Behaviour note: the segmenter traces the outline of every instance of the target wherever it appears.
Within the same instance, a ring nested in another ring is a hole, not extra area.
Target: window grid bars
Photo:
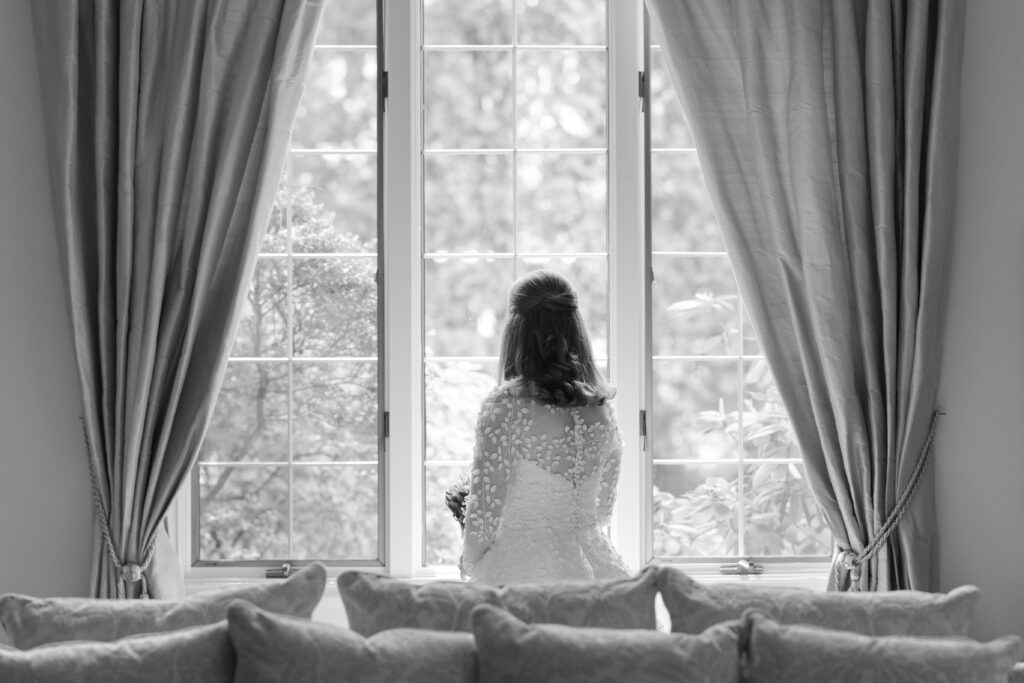
[[[512,252],[421,252],[421,262],[444,260],[512,260],[513,281],[520,277],[519,264],[521,258],[603,258],[608,273],[608,252],[538,253],[520,252],[518,245],[519,224],[518,219],[518,162],[520,154],[604,154],[606,159],[605,188],[608,193],[608,147],[610,103],[606,86],[605,135],[605,146],[594,148],[520,148],[518,134],[518,115],[519,107],[518,56],[521,51],[583,51],[608,53],[608,32],[610,24],[610,3],[605,4],[605,45],[578,46],[574,45],[521,45],[518,39],[518,4],[522,0],[514,0],[512,16],[512,43],[505,45],[429,45],[422,43],[423,27],[421,21],[420,32],[421,38],[420,59],[421,69],[425,69],[427,52],[464,52],[497,51],[511,53],[511,76],[512,98],[511,107],[512,147],[459,149],[453,148],[428,149],[423,143],[420,151],[421,169],[429,156],[506,154],[511,156],[512,210]],[[462,467],[471,466],[471,461],[427,460],[425,439],[421,451],[422,467],[421,489],[426,503],[426,470],[433,467],[455,466]],[[429,357],[422,355],[421,360],[421,373],[431,361],[495,362],[500,359],[493,357]],[[610,207],[606,201],[605,230],[606,246],[610,241]],[[425,541],[421,548],[422,567],[426,567],[427,548]],[[424,282],[422,289],[421,308],[425,307],[425,268],[420,280]],[[611,302],[610,276],[605,285],[605,298]],[[420,125],[421,137],[425,128],[424,109],[421,105]],[[425,229],[425,202],[421,202],[421,219]],[[610,60],[606,58],[606,84],[611,70]],[[423,436],[427,433],[426,417],[424,413],[422,422]],[[426,515],[422,514],[421,524],[425,534]],[[422,199],[424,190],[421,177],[419,192]],[[426,382],[423,387],[423,401],[426,402]],[[594,359],[599,362],[609,363],[609,358]],[[611,330],[606,328],[605,334],[610,340]],[[418,96],[423,97],[422,83]],[[420,335],[425,334],[421,326]]]

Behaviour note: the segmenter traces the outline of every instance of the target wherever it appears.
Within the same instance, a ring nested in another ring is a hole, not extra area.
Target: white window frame
[[[421,129],[418,98],[421,86],[421,3],[417,0],[379,0],[383,6],[383,69],[388,75],[388,95],[379,133],[383,173],[379,202],[382,237],[384,368],[384,409],[390,416],[381,474],[384,479],[383,567],[330,563],[331,576],[350,568],[414,580],[457,579],[455,568],[422,566],[424,468],[421,271],[422,266]],[[647,201],[644,116],[639,74],[649,73],[644,38],[646,15],[642,0],[608,0],[608,77],[609,359],[610,381],[617,388],[616,403],[624,444],[617,501],[610,531],[611,538],[631,568],[637,570],[653,561],[650,521],[653,485],[651,459],[642,435],[641,412],[651,405],[649,328],[649,231],[644,208]],[[192,566],[192,486],[185,485],[177,497],[167,518],[189,592],[212,587],[264,581],[267,566]],[[772,562],[770,573],[743,579],[823,589],[829,567],[820,561],[782,561]],[[697,560],[673,565],[706,581],[735,580],[721,575],[716,563]]]

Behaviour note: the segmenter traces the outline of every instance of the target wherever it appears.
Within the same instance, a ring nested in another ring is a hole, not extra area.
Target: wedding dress
[[[474,458],[466,509],[463,570],[470,580],[498,584],[577,579],[606,579],[627,577],[631,573],[602,530],[608,525],[614,502],[623,445],[611,404],[577,407],[552,406],[535,401],[517,382],[506,382],[484,399],[477,424]]]

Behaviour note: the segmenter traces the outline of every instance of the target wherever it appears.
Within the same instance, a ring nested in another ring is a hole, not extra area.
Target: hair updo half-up
[[[539,270],[532,272],[516,281],[510,288],[508,314],[503,335],[499,364],[501,380],[521,380],[538,401],[549,404],[569,406],[601,405],[615,393],[606,385],[595,364],[591,344],[578,308],[577,294],[568,280],[554,272]]]

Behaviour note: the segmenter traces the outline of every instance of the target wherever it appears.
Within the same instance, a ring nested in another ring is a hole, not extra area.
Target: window
[[[651,94],[650,144],[650,262],[653,273],[650,291],[650,407],[652,431],[648,449],[653,465],[651,556],[663,560],[799,557],[829,555],[832,539],[804,480],[804,469],[790,424],[744,307],[704,183],[694,143],[671,84],[661,49],[655,44],[650,49]]]
[[[378,221],[377,21],[374,0],[333,0],[321,26],[268,231],[262,245],[215,412],[193,476],[193,500],[196,529],[191,544],[195,563],[256,562],[331,558],[355,565],[379,565],[383,556],[383,494],[380,413],[379,297],[375,276],[379,266]]]
[[[494,383],[507,288],[516,277],[534,268],[558,269],[577,284],[596,353],[619,392],[616,401],[626,445],[613,538],[629,561],[726,561],[744,557],[795,559],[828,555],[831,540],[805,486],[799,453],[736,287],[700,173],[699,162],[657,46],[646,46],[641,0],[422,0],[414,3],[366,0],[331,0],[326,8],[288,161],[215,414],[193,477],[189,523],[193,566],[254,567],[320,558],[339,566],[381,567],[396,575],[452,574],[461,547],[458,527],[443,503],[443,490],[469,471],[478,403]],[[649,73],[649,107],[641,99],[640,72]]]

